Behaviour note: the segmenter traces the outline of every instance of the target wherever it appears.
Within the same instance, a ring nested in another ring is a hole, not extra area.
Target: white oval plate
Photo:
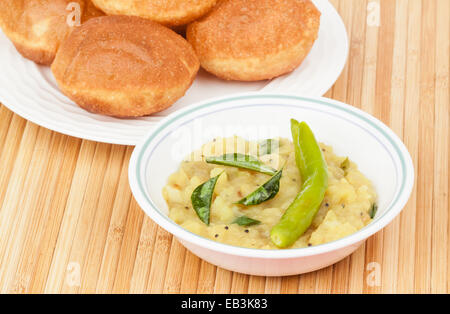
[[[151,116],[135,119],[119,119],[90,113],[82,109],[66,97],[59,90],[49,67],[38,66],[34,63],[21,57],[14,47],[0,30],[0,102],[19,115],[39,125],[61,133],[85,139],[115,144],[134,145],[163,118],[174,111],[194,103],[200,102],[212,97],[224,96],[235,93],[256,91],[275,92],[289,92],[303,95],[322,96],[336,81],[345,65],[348,54],[348,39],[345,27],[340,17],[332,5],[326,0],[313,0],[322,13],[319,37],[309,55],[300,67],[292,73],[270,81],[249,83],[239,82],[226,82],[202,71],[185,96],[167,110]]]

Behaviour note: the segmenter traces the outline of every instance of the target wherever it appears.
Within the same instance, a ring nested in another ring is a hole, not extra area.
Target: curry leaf
[[[210,223],[210,211],[211,205],[214,189],[218,179],[222,173],[217,176],[207,181],[196,188],[193,192],[191,196],[191,202],[195,211],[202,222],[203,222],[207,225],[211,224]]]
[[[375,216],[377,212],[378,208],[377,204],[373,203],[373,204],[369,212],[370,217],[372,220]]]
[[[260,221],[250,218],[246,216],[242,216],[237,218],[233,221],[233,224],[237,224],[240,226],[246,226],[257,225],[261,223]]]
[[[258,154],[259,156],[268,155],[273,153],[277,151],[279,146],[279,141],[275,139],[267,139],[260,142],[259,143],[259,147]]]
[[[350,167],[350,162],[348,158],[347,158],[341,163],[340,168],[344,171],[344,175],[347,176],[348,172],[348,170]]]
[[[256,205],[260,204],[275,197],[279,190],[280,182],[282,175],[282,170],[280,170],[269,180],[253,192],[244,198],[237,203],[245,206]]]
[[[265,165],[255,157],[247,155],[236,153],[226,154],[221,156],[211,157],[206,158],[206,162],[212,164],[222,165],[241,168],[249,170],[257,171],[262,173],[270,175],[274,175],[277,171],[270,167]]]

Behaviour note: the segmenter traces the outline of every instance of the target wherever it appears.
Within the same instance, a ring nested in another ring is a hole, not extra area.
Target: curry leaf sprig
[[[272,175],[272,178],[249,195],[238,202],[238,204],[249,206],[250,205],[256,205],[273,198],[278,193],[280,181],[282,174],[282,170],[278,171],[264,164],[259,160],[252,156],[236,153],[219,156],[206,158],[206,163],[235,167],[260,172],[265,174]],[[196,188],[191,195],[191,202],[195,211],[202,222],[209,226],[210,222],[210,215],[212,199],[215,186],[220,175],[210,179]],[[254,221],[250,225],[254,224],[259,221]],[[237,220],[242,223],[245,220]],[[248,220],[250,218],[243,216]],[[246,225],[244,224],[237,223],[240,225]]]

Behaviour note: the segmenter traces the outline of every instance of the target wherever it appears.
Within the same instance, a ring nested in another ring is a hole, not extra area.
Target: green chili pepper
[[[271,154],[277,151],[279,146],[279,141],[275,139],[267,139],[259,142],[259,146],[258,155],[261,156]]]
[[[226,154],[221,156],[211,157],[207,157],[206,160],[207,163],[222,165],[236,167],[251,170],[257,171],[262,173],[270,175],[274,175],[277,171],[270,167],[265,165],[255,157],[242,154],[234,153],[232,154]]]
[[[218,179],[223,172],[215,177],[207,181],[196,188],[193,192],[191,196],[191,202],[193,207],[201,221],[208,225],[210,224],[210,211],[211,205],[214,189]]]
[[[370,218],[373,219],[374,219],[375,216],[377,212],[378,208],[377,204],[375,203],[374,202],[369,212]]]
[[[233,224],[237,224],[240,226],[246,226],[257,225],[261,223],[260,221],[250,218],[246,216],[242,216],[237,218],[233,221]]]
[[[348,170],[350,167],[350,162],[348,158],[347,158],[341,163],[340,167],[344,172],[344,176],[347,176],[348,172]]]
[[[287,209],[277,225],[275,225],[271,231],[271,240],[277,247],[284,248],[290,246],[309,228],[323,200],[328,184],[328,177],[327,166],[322,154],[321,150],[309,126],[304,122],[300,123],[292,118],[291,123],[291,128],[294,144],[296,162],[303,180],[303,184],[300,192],[292,203]]]
[[[244,198],[237,203],[245,206],[256,205],[260,204],[275,197],[279,190],[281,175],[282,177],[282,170],[280,170],[269,180],[253,192]]]

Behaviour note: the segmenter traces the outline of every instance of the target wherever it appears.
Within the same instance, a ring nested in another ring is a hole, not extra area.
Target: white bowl
[[[399,138],[383,123],[366,113],[351,106],[326,98],[301,97],[291,94],[275,94],[247,93],[211,100],[193,105],[172,114],[162,121],[135,149],[131,158],[129,169],[129,181],[135,198],[147,215],[163,228],[174,235],[186,248],[206,261],[229,270],[255,275],[268,276],[281,276],[297,274],[313,271],[333,264],[352,253],[369,237],[383,228],[399,214],[409,198],[414,182],[414,171],[412,161],[408,151]],[[318,140],[332,146],[338,156],[348,156],[374,184],[378,197],[378,212],[373,222],[356,233],[336,241],[308,248],[277,250],[263,250],[238,247],[219,243],[199,236],[184,229],[167,217],[168,207],[162,195],[162,188],[166,185],[168,176],[177,170],[183,157],[203,144],[219,136],[228,137],[236,134],[250,140],[267,138],[277,136],[290,138],[290,118],[308,122]]]

